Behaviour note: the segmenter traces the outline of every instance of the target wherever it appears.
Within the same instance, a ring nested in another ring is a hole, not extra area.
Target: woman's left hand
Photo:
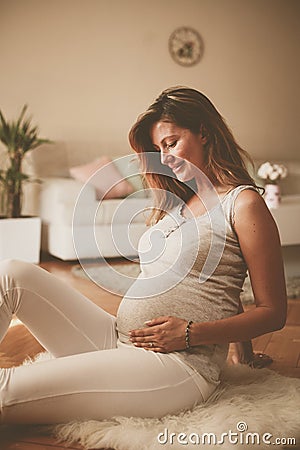
[[[147,322],[145,322],[148,327],[130,331],[130,341],[137,347],[141,347],[147,350],[164,353],[182,350],[186,349],[185,332],[187,324],[186,320],[171,316],[162,316]]]

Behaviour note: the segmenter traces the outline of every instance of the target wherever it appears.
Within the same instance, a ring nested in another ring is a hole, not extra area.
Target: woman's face
[[[206,137],[204,137],[200,131],[198,135],[193,133],[188,129],[182,128],[170,122],[158,121],[153,126],[150,132],[150,134],[154,148],[161,152],[161,163],[169,166],[175,175],[180,181],[185,182],[190,180],[195,177],[198,168],[203,170],[204,166],[204,146],[206,142]]]

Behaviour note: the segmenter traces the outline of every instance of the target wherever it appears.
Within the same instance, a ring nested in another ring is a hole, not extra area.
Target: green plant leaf
[[[0,112],[0,120],[1,124],[0,131],[0,139],[3,144],[7,146],[9,145],[10,133],[9,125],[5,119],[3,115],[1,109]]]
[[[26,111],[28,107],[28,106],[29,105],[25,104],[22,109],[21,113],[17,121],[16,125],[17,129],[20,129],[20,126],[23,119],[25,115]]]
[[[16,199],[17,208],[13,212],[15,218],[22,212],[19,211],[21,203],[20,198],[22,191],[22,183],[31,181],[38,182],[40,181],[35,179],[33,181],[30,176],[22,172],[22,162],[24,157],[27,152],[36,148],[43,144],[51,144],[52,140],[41,138],[39,138],[39,129],[37,125],[32,125],[32,117],[25,117],[28,106],[25,104],[22,109],[20,114],[17,120],[7,121],[0,109],[0,140],[6,147],[10,165],[5,169],[0,169],[0,182],[4,191],[8,194],[6,198],[12,198]]]

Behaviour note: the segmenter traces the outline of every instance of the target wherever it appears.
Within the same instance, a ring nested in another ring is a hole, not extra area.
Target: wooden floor
[[[268,353],[274,360],[270,368],[283,375],[300,378],[300,299],[288,301],[288,317],[286,325],[282,330],[257,338],[253,342],[255,351]],[[115,314],[121,299],[119,296],[113,295],[103,290],[90,281],[74,277],[71,272],[73,264],[53,259],[46,258],[41,264],[42,267],[63,279],[111,314]],[[0,367],[9,367],[21,364],[27,356],[33,357],[43,349],[21,324],[10,328],[0,347]],[[31,431],[28,435],[28,429],[7,429],[0,437],[0,450],[43,450],[78,449],[82,447],[75,445],[69,447],[63,444],[59,444],[49,437],[39,436]]]

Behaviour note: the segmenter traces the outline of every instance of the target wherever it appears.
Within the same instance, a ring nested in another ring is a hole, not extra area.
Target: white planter
[[[275,184],[267,184],[265,185],[265,189],[264,198],[266,203],[270,210],[271,209],[277,209],[279,206],[281,200],[280,189],[279,185]]]
[[[5,259],[17,259],[33,263],[39,263],[40,259],[41,224],[41,219],[38,217],[25,217],[23,218],[0,219],[0,260]]]

